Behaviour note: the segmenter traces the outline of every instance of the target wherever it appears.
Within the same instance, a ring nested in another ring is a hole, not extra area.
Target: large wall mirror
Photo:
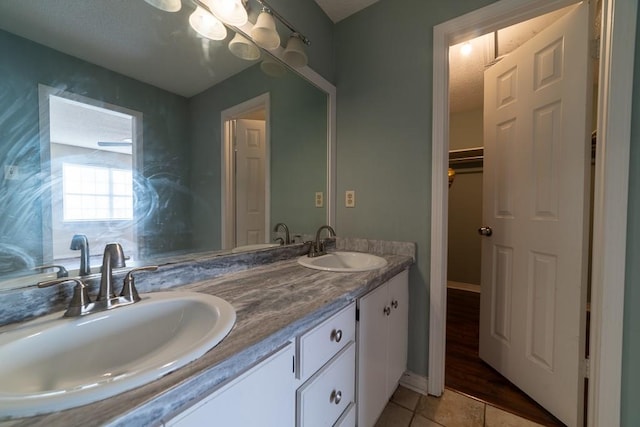
[[[57,264],[76,276],[87,245],[91,256],[82,274],[98,273],[104,244],[115,240],[122,244],[130,266],[213,252],[225,253],[239,246],[275,243],[274,225],[283,221],[293,234],[311,234],[329,219],[326,201],[330,198],[328,153],[329,99],[327,92],[262,51],[260,59],[246,61],[233,56],[226,47],[235,34],[230,28],[226,39],[218,42],[201,37],[187,24],[197,5],[185,0],[181,11],[167,14],[140,0],[116,1],[92,0],[3,0],[0,4],[0,160],[0,290],[32,285],[57,273],[57,269],[40,268]],[[263,144],[257,163],[253,152],[240,152],[237,142],[243,134],[248,146]],[[263,211],[253,223],[248,218],[255,209]]]

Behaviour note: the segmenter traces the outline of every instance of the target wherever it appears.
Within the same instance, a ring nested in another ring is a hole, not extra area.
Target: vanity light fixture
[[[261,13],[256,24],[257,27],[260,22],[260,17],[268,11],[269,18],[264,18],[273,21],[275,18],[291,31],[291,36],[290,36],[283,54],[283,58],[285,62],[293,67],[302,67],[307,65],[307,54],[306,56],[304,45],[310,45],[309,39],[291,25],[284,17],[279,14],[264,0],[257,0],[263,7],[263,13]],[[258,41],[254,37],[254,41],[259,45]],[[278,44],[275,48],[279,47],[279,40]]]
[[[247,4],[248,0],[190,0],[197,7],[189,18],[190,25],[199,35],[212,40],[224,40],[227,36],[227,30],[226,26],[235,27],[236,34],[227,47],[237,57],[247,60],[256,60],[260,58],[261,54],[257,46],[270,50],[280,49],[280,37],[276,25],[276,19],[292,32],[282,54],[282,58],[288,65],[297,68],[306,66],[308,61],[304,45],[310,45],[310,41],[290,24],[286,19],[273,10],[265,0],[256,0],[263,8],[256,21],[249,32],[253,42],[244,37],[246,31],[237,29],[248,23]],[[143,0],[147,3],[163,11],[174,12],[181,10],[182,0]],[[283,74],[284,67],[276,61],[269,61],[260,65],[264,72],[272,76],[279,76]]]
[[[181,9],[182,3],[181,5],[181,0],[144,0],[149,4],[163,11],[170,12],[177,12]]]
[[[196,32],[202,36],[212,40],[224,40],[227,35],[227,30],[223,23],[210,13],[198,5],[196,9],[190,16],[189,21],[190,25]]]
[[[259,15],[255,24],[251,31],[251,36],[253,40],[258,46],[270,50],[274,50],[280,46],[280,38],[276,28],[276,24],[273,15],[271,14],[271,10],[265,7]]]
[[[308,59],[304,48],[304,44],[298,33],[294,32],[290,37],[287,43],[283,56],[284,61],[296,68],[303,67],[307,65]]]
[[[269,76],[278,78],[284,76],[287,70],[286,67],[279,62],[268,56],[266,56],[263,60],[260,65],[262,71]]]
[[[232,26],[239,27],[247,23],[248,19],[247,11],[242,0],[202,0],[209,8],[212,13],[220,20],[225,23]]]
[[[259,49],[256,45],[239,33],[237,33],[234,37],[229,43],[228,47],[232,54],[236,55],[235,56],[245,60],[256,60],[260,58],[261,54]]]

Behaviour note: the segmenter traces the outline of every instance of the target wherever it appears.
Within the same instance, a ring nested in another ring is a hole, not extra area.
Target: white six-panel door
[[[591,113],[589,89],[589,4],[585,2],[485,72],[484,130],[485,144],[483,225],[492,228],[492,235],[483,237],[480,336],[480,357],[492,366],[566,424],[572,426],[582,424],[583,398],[583,370],[586,304],[590,146],[589,117]]]
[[[264,243],[266,238],[265,221],[265,161],[266,157],[265,138],[265,122],[260,120],[238,119],[236,123],[236,138],[235,142],[236,156],[236,192],[236,246]]]

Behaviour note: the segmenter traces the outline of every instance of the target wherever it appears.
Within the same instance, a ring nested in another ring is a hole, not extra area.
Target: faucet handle
[[[135,286],[135,279],[133,273],[141,271],[156,271],[158,268],[158,266],[146,266],[144,267],[134,268],[127,273],[124,279],[123,286],[120,296],[130,301],[135,302],[139,301],[141,299],[139,295]]]
[[[64,315],[66,317],[78,316],[86,313],[89,306],[92,303],[88,294],[87,287],[80,279],[70,278],[62,278],[39,282],[37,285],[39,288],[43,288],[71,282],[76,282],[72,298]]]
[[[303,245],[309,245],[309,250],[307,256],[311,258],[318,256],[317,248],[316,247],[315,242],[311,241],[307,241],[303,242]]]
[[[68,272],[64,266],[60,265],[55,265],[51,264],[53,265],[45,265],[36,267],[33,269],[40,271],[47,269],[58,269],[56,276],[59,279],[68,277]]]

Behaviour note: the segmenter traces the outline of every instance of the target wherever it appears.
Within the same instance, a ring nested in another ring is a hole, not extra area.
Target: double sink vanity
[[[359,239],[337,239],[337,250],[312,258],[305,256],[305,245],[292,245],[162,266],[157,272],[139,272],[136,284],[141,298],[137,303],[84,316],[65,317],[59,312],[0,327],[0,377],[0,425],[148,425],[199,426],[205,419],[224,425],[304,426],[329,425],[373,426],[406,368],[408,297],[408,269],[413,262],[414,244],[370,241]]]

